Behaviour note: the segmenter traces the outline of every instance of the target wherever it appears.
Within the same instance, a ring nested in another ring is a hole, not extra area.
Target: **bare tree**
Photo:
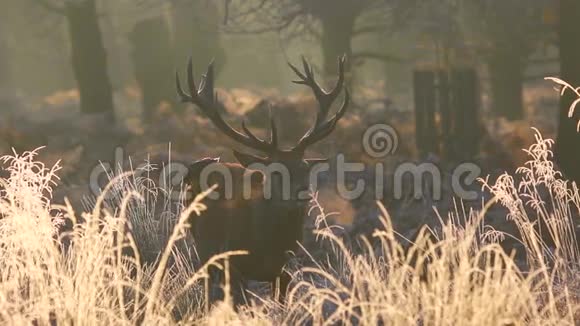
[[[135,78],[141,90],[142,103],[143,107],[143,122],[151,123],[156,111],[160,104],[164,102],[171,103],[174,98],[172,71],[174,70],[173,63],[173,56],[169,30],[166,20],[158,16],[145,19],[137,23],[129,35],[129,39],[132,46],[131,57],[133,64]]]
[[[369,33],[384,32],[401,20],[395,19],[403,17],[404,9],[413,7],[414,0],[406,1],[390,0],[226,0],[225,20],[226,30],[231,33],[249,33],[278,32],[286,43],[298,37],[307,37],[320,40],[322,50],[324,73],[330,75],[334,69],[336,57],[345,54],[351,62],[367,58],[383,60],[398,60],[392,56],[382,53],[373,53],[366,51],[354,51],[351,42],[354,37]],[[359,19],[364,16],[365,20]]]
[[[71,57],[73,70],[80,96],[80,110],[84,113],[104,113],[112,120],[114,120],[114,110],[112,88],[107,72],[107,58],[99,23],[99,19],[97,11],[96,0],[65,0],[61,1],[41,0],[30,0],[49,11],[64,16],[67,22],[71,46]]]
[[[494,112],[499,116],[512,120],[522,119],[524,115],[523,106],[523,84],[525,80],[525,70],[529,62],[529,57],[541,42],[545,41],[553,33],[543,22],[543,14],[547,4],[547,0],[515,0],[505,1],[501,0],[475,1],[464,0],[462,4],[466,15],[465,20],[468,29],[472,31],[476,43],[477,51],[483,58],[487,65],[491,83],[492,105]]]

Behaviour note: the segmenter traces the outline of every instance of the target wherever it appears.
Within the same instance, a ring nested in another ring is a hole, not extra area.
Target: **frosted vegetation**
[[[179,323],[230,324],[291,324],[309,322],[316,324],[356,323],[375,324],[381,321],[391,324],[456,325],[541,324],[574,325],[579,309],[577,278],[579,255],[573,217],[580,213],[580,197],[577,186],[561,179],[550,161],[552,141],[536,133],[536,143],[527,150],[531,160],[514,177],[506,174],[493,183],[481,182],[494,196],[492,200],[482,204],[481,211],[456,212],[441,220],[441,230],[436,237],[425,227],[407,248],[398,241],[387,211],[382,207],[383,226],[365,241],[366,251],[356,253],[326,225],[319,220],[318,237],[329,244],[329,259],[296,267],[287,303],[282,307],[268,296],[256,294],[251,300],[253,304],[234,310],[229,297],[222,303],[212,307],[205,306],[206,265],[195,269],[190,261],[194,251],[188,244],[186,219],[189,213],[204,214],[203,193],[189,207],[157,202],[163,198],[161,191],[146,178],[134,179],[129,172],[114,176],[101,197],[86,206],[93,208],[77,216],[70,206],[60,207],[51,204],[51,191],[58,174],[59,166],[47,167],[35,160],[36,151],[2,157],[2,161],[9,176],[1,181],[0,216],[0,321],[4,324],[97,324],[134,324],[140,322],[163,325]],[[517,236],[504,234],[485,226],[486,209],[497,201],[509,211],[505,218],[514,221],[522,235],[517,237],[525,252],[526,264],[518,264],[513,254],[504,252],[499,243],[503,238]],[[153,264],[145,264],[139,253],[141,247],[152,248],[161,245],[165,248]],[[57,231],[65,222],[72,226],[70,231],[63,234]],[[314,210],[323,220],[326,212],[314,202]],[[228,264],[224,256],[215,258],[210,264]],[[168,225],[160,225],[157,214],[164,215]]]

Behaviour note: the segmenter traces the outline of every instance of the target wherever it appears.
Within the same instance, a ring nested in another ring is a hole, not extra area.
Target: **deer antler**
[[[321,140],[329,135],[334,129],[337,123],[342,117],[346,111],[350,100],[350,96],[348,90],[344,86],[344,75],[345,55],[338,58],[338,79],[334,88],[329,91],[324,90],[315,79],[312,68],[303,56],[302,59],[304,73],[290,63],[288,63],[290,67],[300,79],[292,82],[298,84],[305,85],[311,88],[319,106],[314,125],[311,127],[291,151],[304,151],[309,146]],[[333,117],[325,121],[332,104],[336,99],[344,87],[345,94],[342,106]]]
[[[209,65],[206,73],[203,77],[198,88],[195,83],[191,57],[188,62],[187,75],[187,81],[190,94],[186,94],[181,85],[179,74],[176,72],[176,82],[177,90],[182,102],[195,104],[216,127],[229,137],[238,142],[250,148],[261,151],[265,153],[271,153],[279,151],[277,147],[278,142],[277,137],[277,128],[273,119],[270,119],[271,127],[271,138],[270,142],[261,139],[255,136],[246,126],[242,121],[242,129],[244,133],[239,132],[233,128],[221,117],[220,112],[227,111],[222,103],[218,100],[217,95],[214,90],[214,77],[213,60]]]

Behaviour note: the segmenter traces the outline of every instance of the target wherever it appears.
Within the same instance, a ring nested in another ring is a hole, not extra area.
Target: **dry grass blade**
[[[156,265],[141,264],[138,239],[146,238],[156,229],[135,227],[132,233],[127,231],[127,225],[151,219],[139,213],[147,203],[146,197],[154,193],[145,180],[132,180],[125,175],[112,180],[120,183],[106,188],[122,198],[116,201],[101,198],[98,205],[78,219],[69,204],[62,206],[51,205],[50,196],[57,167],[49,168],[35,161],[36,152],[2,157],[9,177],[0,181],[0,324],[89,324],[93,325],[178,324],[240,325],[317,324],[323,325],[340,324],[444,325],[489,324],[575,325],[580,319],[579,253],[574,219],[580,212],[580,197],[577,186],[562,179],[550,162],[552,142],[536,132],[536,143],[527,150],[531,160],[518,171],[518,178],[505,174],[492,183],[482,180],[485,188],[496,197],[478,211],[455,211],[449,218],[441,217],[437,237],[426,227],[409,239],[410,247],[402,246],[387,209],[381,206],[382,227],[361,241],[361,249],[354,250],[326,220],[329,215],[313,195],[318,240],[328,243],[328,260],[317,260],[313,254],[293,270],[293,284],[284,307],[268,297],[259,297],[258,304],[233,309],[230,297],[212,307],[205,306],[203,284],[210,266],[224,268],[230,255],[247,254],[241,250],[216,256],[196,270],[177,243],[186,235],[188,218],[191,213],[202,214],[206,207],[202,201],[212,189],[198,196],[190,206],[180,211]],[[518,227],[519,235],[498,235],[494,229],[485,227],[488,209],[496,201],[508,211],[506,218]],[[525,272],[513,255],[506,254],[498,243],[506,236],[517,239],[525,251],[527,266]],[[57,229],[66,218],[75,225],[69,233],[59,236]],[[63,249],[59,240],[66,237],[71,244]],[[134,256],[125,256],[123,248],[132,248]]]

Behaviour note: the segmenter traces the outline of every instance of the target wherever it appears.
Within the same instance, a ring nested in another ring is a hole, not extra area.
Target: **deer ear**
[[[212,157],[205,157],[207,158],[203,158],[194,162],[193,164],[207,164],[216,163],[220,162],[220,157],[210,158]]]
[[[313,166],[317,164],[323,163],[327,163],[328,161],[328,159],[326,158],[316,158],[314,159],[305,159],[305,161],[309,166]]]
[[[219,163],[220,159],[219,157],[213,158],[204,158],[196,161],[189,165],[188,172],[183,181],[188,184],[194,187],[194,192],[200,192],[199,187],[199,179],[200,175],[204,168],[211,164],[215,163]]]
[[[252,164],[256,163],[260,163],[264,164],[266,163],[266,159],[264,158],[240,152],[234,150],[233,153],[235,157],[240,164],[245,167],[247,167]]]
[[[189,169],[191,173],[193,171],[197,173],[207,166],[214,163],[219,163],[221,158],[217,157],[215,158],[211,158],[207,157],[209,158],[204,158],[196,161],[191,164],[190,163]]]

